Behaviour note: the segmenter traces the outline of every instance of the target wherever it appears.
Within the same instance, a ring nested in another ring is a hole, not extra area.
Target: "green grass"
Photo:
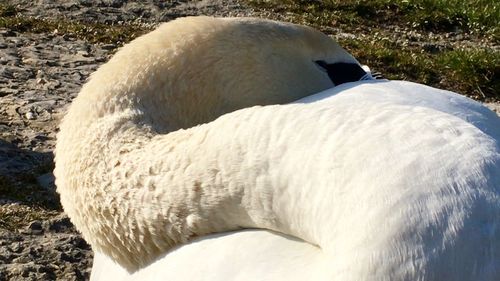
[[[354,25],[377,26],[381,24],[388,25],[402,25],[420,29],[439,32],[446,31],[453,31],[460,29],[472,33],[477,33],[487,36],[493,36],[498,40],[500,36],[500,5],[498,1],[486,0],[363,0],[327,0],[323,1],[287,0],[246,0],[252,5],[259,8],[272,9],[277,12],[287,12],[295,14],[307,23],[318,27],[322,26],[343,25]]]
[[[423,50],[412,48],[402,49],[394,43],[388,40],[382,40],[342,39],[339,43],[351,52],[362,63],[368,65],[374,70],[382,73],[386,78],[413,81],[445,89],[453,90],[478,100],[485,101],[500,101],[500,52],[493,52],[481,49],[448,50],[435,53],[430,53]]]
[[[8,28],[13,31],[17,32],[48,33],[52,33],[63,34],[88,41],[92,43],[114,43],[120,45],[130,41],[140,35],[145,33],[150,30],[144,27],[130,24],[116,25],[108,25],[96,23],[86,23],[57,19],[48,19],[28,17],[22,16],[13,6],[9,5],[0,4],[0,28]]]
[[[500,52],[491,52],[478,50],[472,51],[452,51],[441,54],[437,57],[436,63],[448,77],[444,77],[443,84],[448,85],[448,88],[457,87],[459,92],[465,93],[479,100],[500,101]]]
[[[356,35],[361,33],[365,36],[359,36],[354,39],[340,39],[339,43],[350,51],[362,63],[381,73],[387,78],[408,80],[454,91],[482,101],[500,101],[500,51],[472,46],[462,49],[450,46],[441,50],[425,50],[423,43],[408,45],[380,35],[389,34],[394,26],[399,26],[401,30],[409,27],[423,32],[430,31],[437,33],[461,30],[469,34],[475,33],[477,37],[498,45],[500,37],[500,4],[487,0],[390,0],[368,0],[364,1],[344,0],[311,1],[295,0],[267,0],[247,0],[248,3],[257,8],[287,15],[289,19],[296,23],[309,25],[328,32],[334,27]],[[432,37],[423,40],[433,41]]]

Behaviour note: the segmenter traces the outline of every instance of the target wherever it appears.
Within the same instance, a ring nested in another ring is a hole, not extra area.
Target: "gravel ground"
[[[28,216],[28,220],[20,223],[19,229],[2,229],[0,224],[0,280],[88,280],[92,254],[89,247],[77,233],[66,217],[52,217],[57,211],[50,213],[47,221],[31,220],[31,217],[37,217],[38,205],[50,210],[59,210],[51,169],[58,122],[67,106],[75,96],[87,77],[105,60],[110,51],[103,46],[94,46],[82,41],[49,34],[17,34],[2,29],[0,45],[0,186],[2,178],[8,190],[18,189],[21,195],[27,195],[17,202],[0,197],[0,215]],[[64,222],[65,227],[52,227],[53,221]]]
[[[7,280],[88,280],[92,261],[92,251],[60,210],[52,173],[52,160],[58,123],[68,106],[90,74],[101,64],[106,61],[118,46],[111,44],[93,44],[54,32],[46,34],[18,33],[8,29],[0,30],[0,281]],[[152,1],[78,1],[49,0],[30,1],[8,1],[19,8],[25,16],[116,24],[132,22],[150,25],[188,15],[253,16],[253,10],[234,1]]]
[[[52,169],[53,151],[58,122],[83,83],[98,66],[107,60],[118,46],[111,44],[93,44],[54,32],[47,34],[17,33],[7,29],[0,30],[0,280],[88,280],[92,258],[91,250],[61,211],[53,182]],[[152,25],[181,16],[194,15],[241,16],[260,16],[277,19],[286,19],[287,15],[277,15],[266,12],[257,12],[235,0],[169,1],[131,1],[109,0],[94,1],[88,0],[71,1],[55,0],[20,0],[7,2],[16,6],[27,16],[116,24],[131,22]],[[500,104],[487,104],[500,113]],[[437,37],[438,44],[446,44],[445,37]],[[331,30],[339,36],[355,36],[337,31]],[[420,42],[418,36],[409,34],[415,38],[414,42]],[[469,38],[465,39],[465,45],[471,42]],[[456,44],[454,38],[449,44]],[[423,45],[430,44],[421,40]]]

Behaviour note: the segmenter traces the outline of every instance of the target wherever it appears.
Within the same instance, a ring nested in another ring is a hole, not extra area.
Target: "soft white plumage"
[[[204,113],[202,105],[192,107],[201,111],[185,113],[183,103],[165,103],[154,90],[158,83],[143,75],[121,85],[105,65],[84,88],[62,124],[56,155],[56,178],[64,208],[97,252],[93,279],[108,280],[106,268],[114,268],[113,279],[121,275],[129,280],[496,280],[500,278],[500,119],[482,105],[456,94],[413,83],[397,81],[370,81],[347,83],[290,104],[247,108],[224,115],[214,121],[184,130],[170,131],[202,120],[209,121],[213,115]],[[329,43],[322,42],[304,53],[283,43],[277,50],[286,54],[287,67],[273,74],[277,84],[263,85],[260,102],[249,99],[246,105],[260,103],[274,89],[293,91],[283,81],[294,76],[293,85],[304,83],[303,89],[328,88],[323,79],[328,76],[317,69],[300,66],[289,60],[336,62],[335,55],[356,62],[337,49],[325,55]],[[229,92],[258,90],[249,83],[237,84],[244,78],[235,75],[227,77],[231,91],[214,90],[208,94],[225,97]],[[312,31],[292,27],[302,32],[293,34],[306,42],[324,39]],[[167,116],[180,113],[187,121],[168,123]],[[259,228],[268,229],[209,235],[240,228]],[[177,77],[178,72],[167,67],[167,77]],[[265,53],[277,45],[271,44],[260,49]],[[218,115],[243,105],[218,110]],[[252,62],[265,67],[270,60]],[[301,90],[296,95],[308,95],[307,91]],[[283,25],[276,30],[290,30]]]

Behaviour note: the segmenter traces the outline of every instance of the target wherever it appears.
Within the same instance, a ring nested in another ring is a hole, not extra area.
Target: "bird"
[[[126,45],[94,73],[73,102],[60,127],[55,152],[55,178],[63,209],[96,253],[90,280],[350,280],[497,280],[500,276],[500,118],[481,104],[455,93],[405,81],[375,80],[358,61],[329,37],[309,27],[255,18],[188,17],[171,21]]]

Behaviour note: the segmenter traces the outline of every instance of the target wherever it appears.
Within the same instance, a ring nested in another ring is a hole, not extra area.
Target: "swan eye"
[[[327,71],[329,77],[335,86],[345,83],[358,81],[367,75],[367,74],[358,63],[350,63],[340,62],[329,64],[321,60],[317,60],[319,61],[315,61],[316,64]]]

